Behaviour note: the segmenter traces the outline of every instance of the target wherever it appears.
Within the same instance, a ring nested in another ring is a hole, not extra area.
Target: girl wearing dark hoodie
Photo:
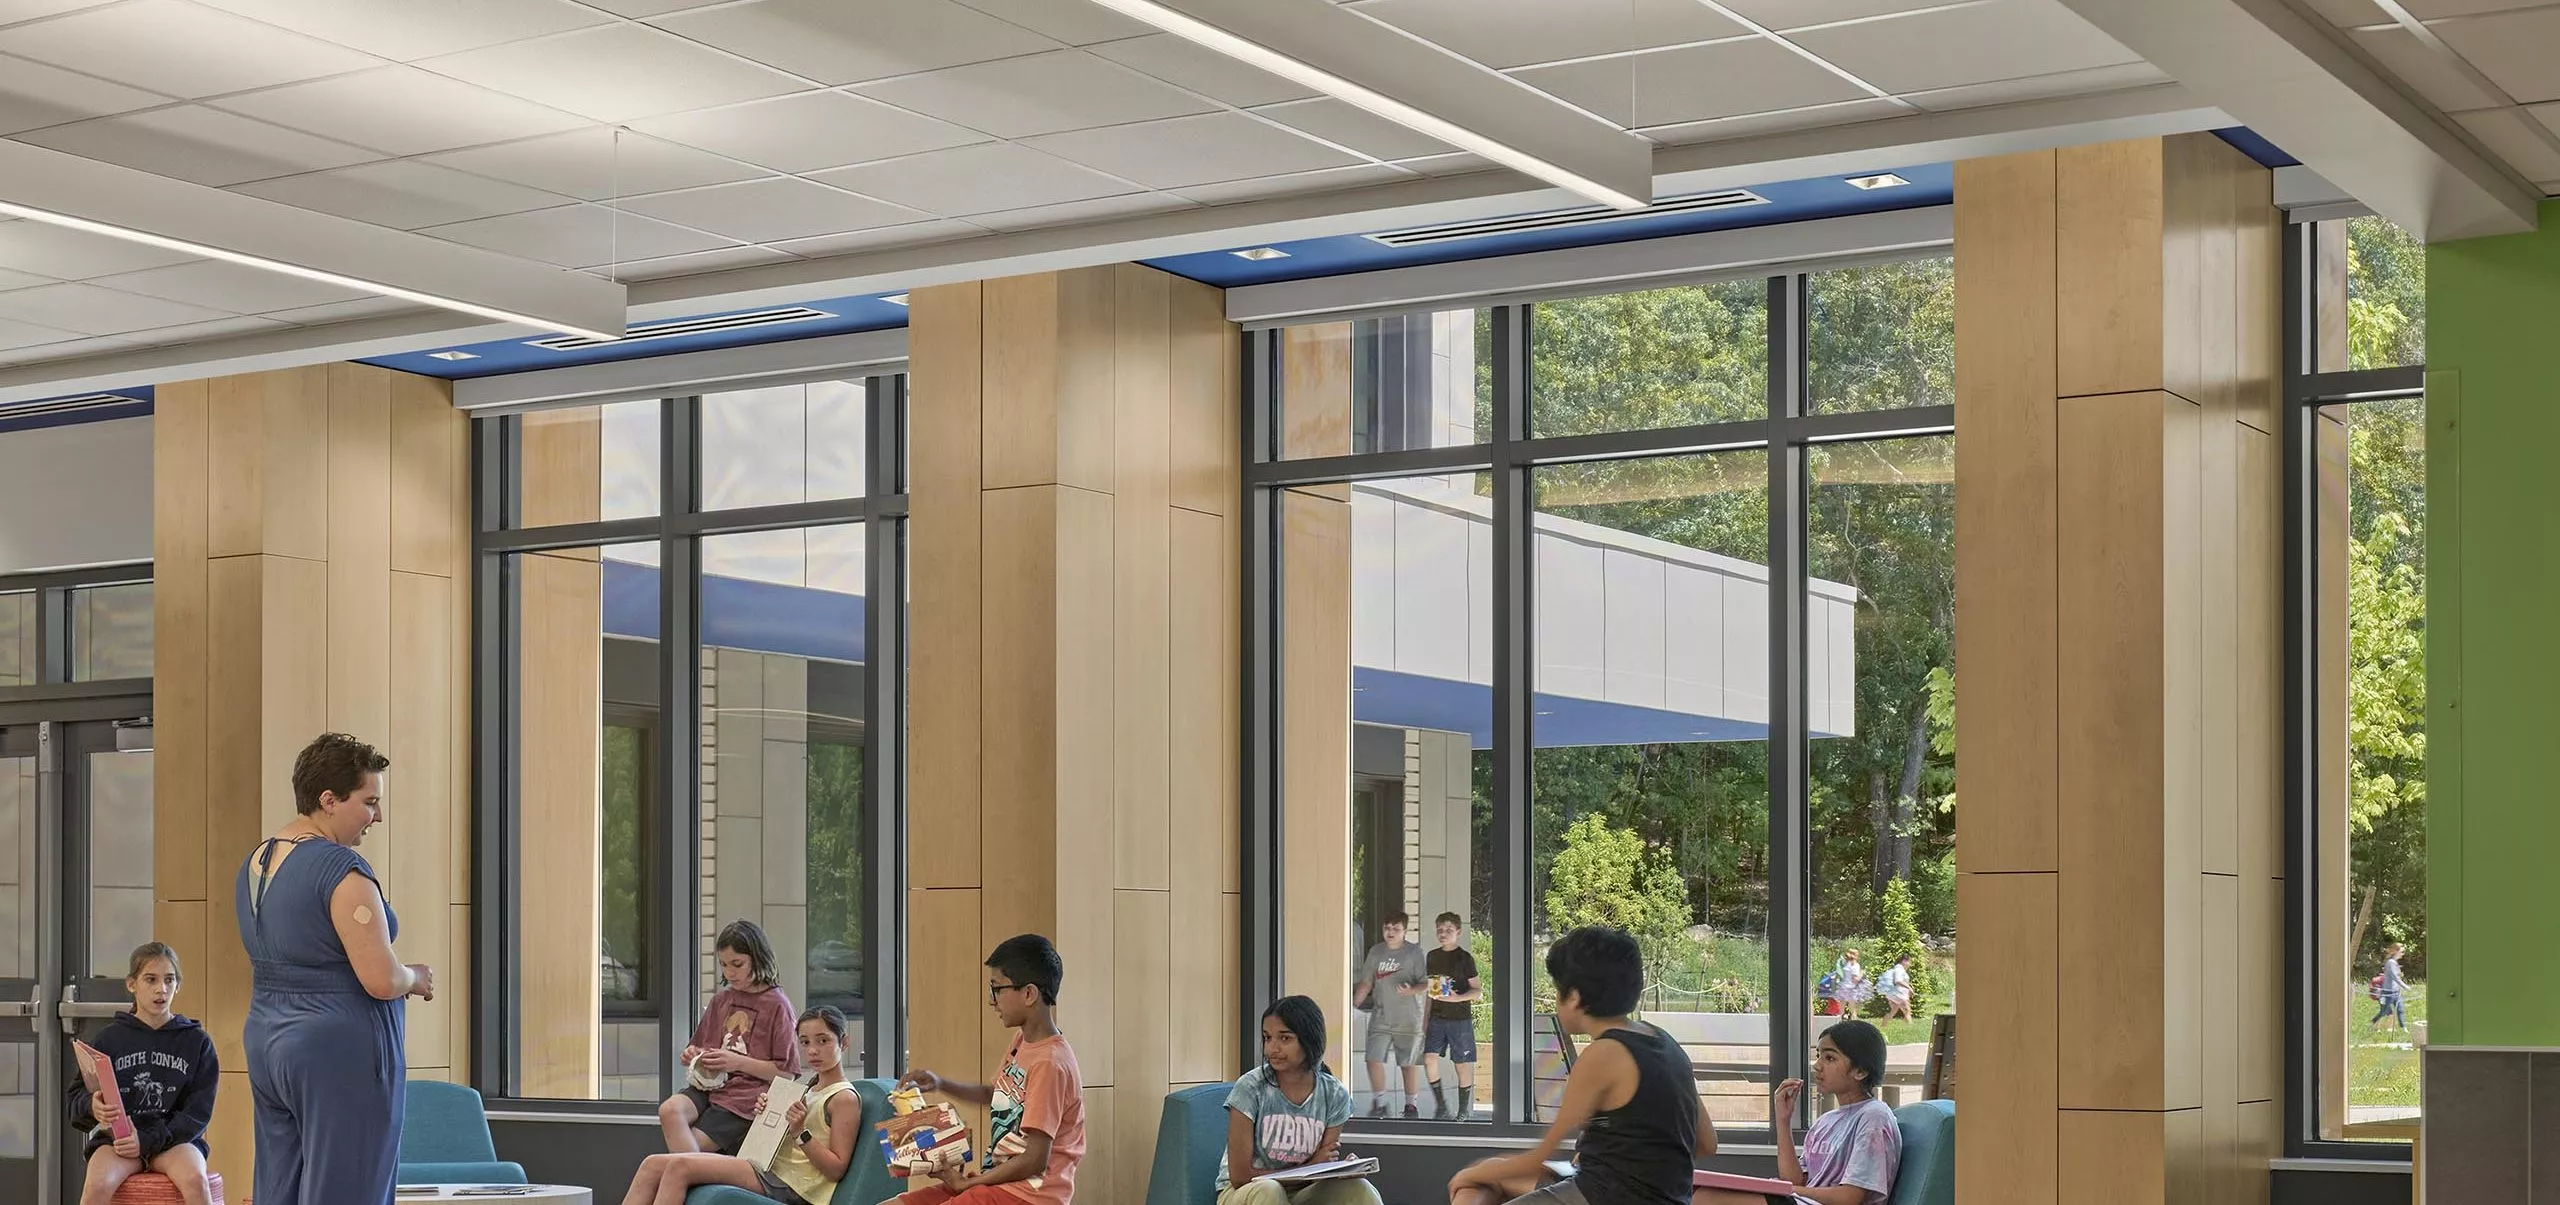
[[[124,1180],[145,1168],[169,1177],[187,1205],[209,1205],[204,1133],[214,1110],[218,1079],[215,1045],[197,1022],[171,1011],[180,982],[178,956],[168,945],[155,941],[136,948],[131,957],[126,985],[135,1003],[132,1011],[122,1012],[90,1044],[112,1062],[123,1114],[133,1124],[132,1138],[112,1138],[113,1107],[76,1077],[69,1088],[69,1112],[73,1126],[91,1131],[84,1151],[88,1166],[80,1205],[107,1205]]]

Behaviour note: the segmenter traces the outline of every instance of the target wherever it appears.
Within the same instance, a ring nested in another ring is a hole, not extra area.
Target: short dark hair
[[[1313,1068],[1320,1065],[1326,1048],[1326,1023],[1320,1005],[1307,995],[1293,995],[1278,999],[1266,1007],[1262,1015],[1265,1019],[1276,1018],[1299,1040],[1307,1067]]]
[[[1401,911],[1397,911],[1388,914],[1380,919],[1381,926],[1388,924],[1403,926],[1409,925],[1410,921],[1409,915]]]
[[[130,954],[128,979],[138,978],[152,960],[166,960],[169,964],[172,978],[183,979],[178,955],[170,945],[155,940],[136,947]]]
[[[348,798],[361,788],[365,774],[378,774],[388,769],[388,759],[375,748],[347,734],[331,732],[316,737],[297,755],[292,772],[292,783],[298,814],[311,815],[320,809],[320,796],[326,793]]]
[[[1887,1046],[1885,1038],[1877,1027],[1863,1020],[1852,1019],[1837,1022],[1822,1034],[1848,1060],[1855,1071],[1862,1073],[1862,1084],[1870,1093],[1882,1087],[1886,1070]]]
[[[751,963],[751,982],[769,987],[779,985],[779,978],[772,946],[764,931],[753,921],[742,919],[731,922],[720,931],[715,942],[715,954],[724,949],[746,956]]]
[[[1015,984],[1032,986],[1037,990],[1043,1003],[1054,1006],[1057,1002],[1063,978],[1063,962],[1051,941],[1043,935],[1022,933],[998,944],[985,960],[983,965],[1004,975]]]
[[[1641,950],[1635,939],[1622,929],[1605,926],[1584,926],[1568,933],[1549,948],[1544,963],[1560,999],[1567,991],[1576,995],[1583,1011],[1591,1016],[1614,1017],[1630,1014],[1641,998],[1644,971]]]
[[[1435,918],[1435,927],[1439,924],[1448,924],[1459,927],[1464,929],[1465,923],[1462,917],[1454,911],[1444,911]]]
[[[814,1020],[822,1022],[834,1035],[840,1043],[845,1039],[849,1022],[841,1010],[831,1005],[819,1005],[807,1009],[799,1014],[795,1026]]]

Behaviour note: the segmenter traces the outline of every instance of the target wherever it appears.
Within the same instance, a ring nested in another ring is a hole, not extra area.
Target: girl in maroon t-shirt
[[[708,1003],[684,1053],[689,1086],[660,1104],[659,1116],[670,1153],[712,1152],[735,1155],[752,1123],[758,1100],[771,1080],[798,1072],[792,1006],[779,985],[773,953],[766,935],[755,923],[740,919],[723,928],[714,947],[724,986]]]

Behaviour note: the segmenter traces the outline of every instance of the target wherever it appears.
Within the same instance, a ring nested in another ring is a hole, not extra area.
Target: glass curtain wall
[[[2288,1051],[2294,1109],[2291,1143],[2298,1154],[2398,1157],[2417,1134],[2421,1111],[2419,1063],[2428,1025],[2426,858],[2426,446],[2424,245],[2382,218],[2365,217],[2294,226],[2289,246],[2288,433],[2292,544],[2289,619],[2294,747],[2288,881],[2295,885],[2292,978],[2296,1040]]]
[[[1571,1051],[1555,1020],[1543,952],[1566,929],[1595,922],[1628,929],[1645,953],[1644,1015],[1688,1048],[1706,1113],[1727,1131],[1767,1130],[1769,1084],[1802,1073],[1813,1036],[1841,1010],[1886,1020],[1875,980],[1899,951],[1930,986],[1890,1023],[1896,1090],[1916,1097],[1929,1015],[1952,1008],[1952,273],[1942,257],[1509,306],[1293,326],[1249,336],[1254,405],[1248,489],[1249,738],[1248,873],[1266,874],[1272,905],[1247,917],[1252,993],[1327,979],[1301,961],[1348,942],[1349,979],[1319,1000],[1352,1010],[1337,1030],[1361,1114],[1395,1123],[1531,1125],[1553,1111]],[[1870,959],[1865,993],[1825,991],[1837,954],[1855,946]],[[1351,837],[1347,857],[1283,836],[1327,832],[1337,809]]]
[[[900,648],[904,553],[904,378],[877,376],[540,411],[480,420],[480,656],[496,692],[483,707],[483,797],[505,801],[481,836],[481,912],[480,973],[514,988],[484,999],[489,1032],[510,1035],[480,1049],[475,1074],[486,1092],[513,1098],[654,1103],[681,1085],[679,1056],[720,983],[714,949],[726,926],[752,923],[772,950],[775,985],[797,1008],[832,1004],[854,1022],[848,1068],[893,1069],[904,1046],[896,1000],[901,657],[870,654]]]

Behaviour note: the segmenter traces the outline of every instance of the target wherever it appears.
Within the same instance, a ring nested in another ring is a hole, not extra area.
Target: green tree
[[[1914,896],[1909,879],[1894,879],[1881,896],[1882,939],[1876,952],[1877,975],[1899,958],[1908,956],[1912,993],[1912,1005],[1915,1015],[1935,994],[1935,983],[1926,948],[1922,942]]]
[[[1590,815],[1574,823],[1565,833],[1561,849],[1551,869],[1545,900],[1548,920],[1558,932],[1590,925],[1612,926],[1629,932],[1644,946],[1649,964],[1659,966],[1674,941],[1682,938],[1689,921],[1688,904],[1684,890],[1665,850],[1651,846],[1632,830],[1614,827],[1602,816]]]

